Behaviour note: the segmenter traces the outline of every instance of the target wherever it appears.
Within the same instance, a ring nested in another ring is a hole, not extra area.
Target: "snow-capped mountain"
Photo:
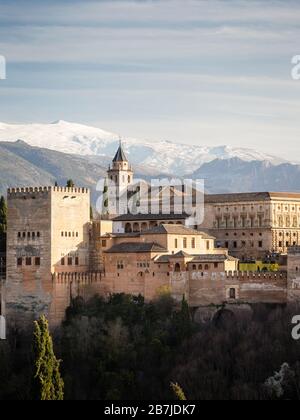
[[[181,175],[192,173],[203,165],[216,159],[228,159],[237,158],[243,161],[267,161],[274,165],[282,164],[283,160],[274,156],[262,153],[249,149],[229,147],[230,146],[209,147],[202,145],[195,145],[179,144],[168,141],[155,142],[148,140],[140,140],[132,138],[123,138],[124,146],[130,160],[134,164],[142,165],[156,170],[160,169],[161,173]],[[23,125],[0,123],[0,141],[14,142],[21,139],[32,146],[49,149],[70,154],[83,155],[92,155],[111,158],[115,153],[119,140],[119,135],[101,129],[80,124],[63,121],[59,121],[49,124],[23,124]]]

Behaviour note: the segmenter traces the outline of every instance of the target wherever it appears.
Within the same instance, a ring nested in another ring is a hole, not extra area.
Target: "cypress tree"
[[[109,208],[108,210],[109,204],[109,190],[108,185],[107,178],[105,178],[105,182],[103,192],[102,210],[102,215],[108,215],[109,213]]]
[[[75,186],[75,185],[72,179],[69,179],[67,182],[67,183],[66,187],[69,188],[74,188]]]
[[[183,401],[187,400],[187,399],[183,390],[178,383],[171,383],[171,388],[173,392],[177,399]]]
[[[36,355],[35,364],[35,380],[38,390],[38,396],[39,400],[63,400],[64,396],[64,383],[60,374],[60,361],[57,360],[53,349],[53,343],[49,331],[48,322],[45,316],[41,316],[39,320],[35,322],[34,341],[35,357]]]
[[[5,199],[2,195],[0,198],[0,235],[3,235],[5,232],[6,234],[7,222],[7,207]]]

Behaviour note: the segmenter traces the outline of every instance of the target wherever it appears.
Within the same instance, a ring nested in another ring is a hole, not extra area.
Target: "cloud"
[[[300,84],[291,80],[291,57],[299,53],[300,26],[300,4],[298,0],[263,0],[259,1],[233,0],[147,0],[143,1],[111,0],[106,1],[60,0],[43,1],[33,0],[0,0],[0,54],[5,55],[8,63],[8,78],[4,83],[0,82],[1,115],[9,120],[32,120],[79,119],[83,122],[99,121],[104,123],[111,131],[132,130],[128,135],[161,136],[188,142],[203,138],[212,143],[226,142],[249,146],[267,142],[265,147],[275,147],[280,136],[284,136],[285,147],[294,142],[299,133],[298,112],[300,101]],[[278,143],[278,150],[283,147]]]

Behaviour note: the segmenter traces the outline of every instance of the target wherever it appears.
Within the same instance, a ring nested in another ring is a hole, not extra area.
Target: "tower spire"
[[[128,160],[123,149],[122,139],[120,135],[119,137],[119,147],[115,156],[113,160],[113,162],[128,162]]]

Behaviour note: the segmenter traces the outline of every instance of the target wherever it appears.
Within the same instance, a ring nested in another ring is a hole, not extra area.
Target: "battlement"
[[[58,284],[70,284],[74,283],[79,284],[90,284],[100,282],[104,275],[103,273],[97,272],[90,272],[82,273],[75,272],[71,273],[54,273],[52,276],[53,281],[57,283]]]
[[[56,187],[52,187],[52,191],[55,192],[68,193],[70,193],[75,194],[73,193],[80,194],[87,194],[89,193],[89,189],[88,188],[80,187],[71,187],[73,188],[54,186]]]
[[[45,193],[50,192],[52,187],[48,187],[22,187],[12,188],[8,188],[7,192],[8,196],[16,195],[21,193],[22,194],[42,193]]]
[[[261,279],[272,280],[287,279],[287,272],[255,272],[235,271],[229,271],[225,273],[228,279],[244,280],[242,279]]]
[[[90,193],[88,188],[76,187],[69,188],[67,187],[49,186],[45,186],[43,187],[24,187],[8,188],[7,193],[8,197],[19,196],[17,195],[23,194],[21,195],[43,194],[47,193],[52,192],[75,194],[86,194]]]

